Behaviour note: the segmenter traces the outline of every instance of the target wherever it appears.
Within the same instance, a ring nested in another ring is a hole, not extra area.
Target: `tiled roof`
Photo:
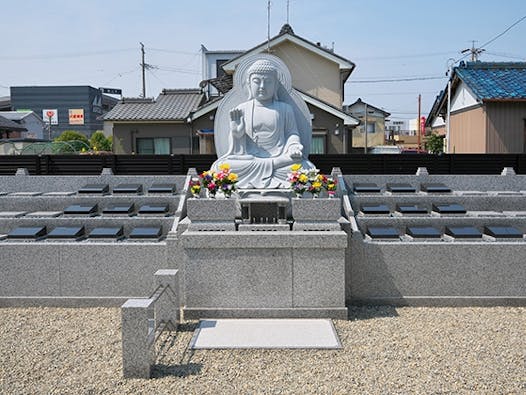
[[[186,120],[190,113],[198,108],[204,97],[200,90],[192,89],[166,89],[154,100],[150,98],[145,99],[141,98],[125,98],[121,101],[110,111],[104,116],[103,120],[116,121],[175,121]]]
[[[0,116],[4,116],[3,117],[13,121],[19,121],[25,118],[31,114],[32,113],[34,113],[31,111],[2,111],[1,113],[0,111]]]
[[[511,62],[507,63],[497,62],[469,62],[458,66],[455,70],[459,78],[467,84],[479,100],[520,99],[526,99],[526,62]]]
[[[23,131],[27,130],[26,128],[17,123],[6,118],[2,116],[0,116],[0,130],[19,131]]]

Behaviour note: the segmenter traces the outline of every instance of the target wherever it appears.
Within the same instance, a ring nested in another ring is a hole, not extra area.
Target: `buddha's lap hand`
[[[230,128],[232,132],[235,136],[240,137],[244,134],[245,130],[245,126],[243,113],[242,110],[238,109],[234,109],[230,111]]]
[[[300,158],[302,157],[302,153],[303,147],[301,144],[292,144],[288,149],[288,154],[289,154],[291,158],[295,159]]]

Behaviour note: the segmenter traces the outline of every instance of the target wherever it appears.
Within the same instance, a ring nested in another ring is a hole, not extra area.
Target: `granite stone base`
[[[180,238],[184,258],[184,272],[183,303],[186,310],[196,318],[207,317],[266,317],[339,318],[346,317],[345,296],[345,248],[347,244],[347,235],[341,231],[303,232],[278,231],[274,232],[199,232],[185,231]]]

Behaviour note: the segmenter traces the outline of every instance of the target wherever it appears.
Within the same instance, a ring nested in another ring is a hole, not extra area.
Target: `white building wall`
[[[218,77],[217,76],[217,60],[229,60],[241,54],[241,51],[210,51],[205,48],[207,47],[201,46],[202,56],[202,80],[206,80]],[[209,95],[217,95],[218,93],[214,87],[210,87]]]
[[[473,106],[479,104],[475,96],[464,82],[461,82],[459,87],[456,91],[452,98],[451,105],[451,112],[456,111]]]

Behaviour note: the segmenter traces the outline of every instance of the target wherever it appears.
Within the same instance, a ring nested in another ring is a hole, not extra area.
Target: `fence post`
[[[185,156],[186,155],[182,154],[180,156],[181,169],[181,173],[179,174],[186,174],[188,169],[186,167],[186,163]]]
[[[47,175],[51,174],[50,173],[50,157],[49,155],[45,155],[40,158],[44,160],[44,168],[42,174]]]
[[[164,291],[162,295],[157,301],[155,305],[155,316],[156,324],[163,322],[167,325],[166,328],[170,330],[176,330],[179,320],[180,308],[179,299],[179,283],[178,270],[172,269],[163,269],[157,271],[154,275],[158,284],[164,288]]]
[[[150,378],[151,372],[151,364],[153,363],[154,355],[153,341],[155,334],[155,328],[151,324],[154,313],[153,306],[155,302],[151,299],[128,299],[122,306],[121,310],[122,326],[122,352],[123,374],[125,378]]]
[[[168,174],[173,175],[171,174],[175,174],[173,172],[173,160],[174,154],[170,154],[169,158],[168,169]]]
[[[41,175],[41,164],[40,155],[36,155],[35,158],[35,175]]]

